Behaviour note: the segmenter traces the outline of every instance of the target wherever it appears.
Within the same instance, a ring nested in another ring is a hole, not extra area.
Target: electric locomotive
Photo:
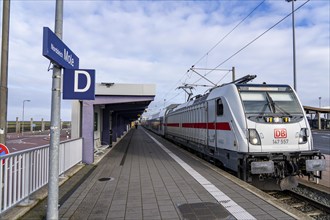
[[[184,104],[172,106],[166,109],[161,113],[161,117],[153,117],[153,123],[158,120],[157,129],[151,128],[156,132],[197,152],[207,158],[236,173],[242,179],[264,189],[288,189],[298,186],[296,176],[307,176],[311,178],[321,178],[321,171],[325,170],[326,166],[324,157],[317,150],[313,150],[313,145],[311,131],[303,108],[294,90],[288,85],[252,84],[246,83],[257,77],[249,75],[236,81],[213,88],[204,95],[193,98]]]

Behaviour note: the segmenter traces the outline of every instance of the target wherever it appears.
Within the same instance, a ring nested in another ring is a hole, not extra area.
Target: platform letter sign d
[[[83,69],[85,70],[79,69],[81,70],[69,69],[64,69],[63,84],[63,99],[68,99],[89,100],[94,100],[95,98],[95,70],[89,70]]]
[[[74,92],[84,92],[88,91],[89,87],[90,89],[91,83],[91,78],[88,72],[83,70],[75,70],[74,73]],[[79,88],[79,75],[83,75],[85,76],[87,81],[86,84],[84,88]]]

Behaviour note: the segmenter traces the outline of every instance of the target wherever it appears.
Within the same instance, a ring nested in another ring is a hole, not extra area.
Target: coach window
[[[222,116],[223,114],[223,104],[221,98],[219,99],[217,99],[217,114],[218,116]]]

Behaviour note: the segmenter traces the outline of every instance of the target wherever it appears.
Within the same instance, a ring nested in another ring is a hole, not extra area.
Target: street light
[[[295,42],[295,29],[294,12],[294,1],[297,1],[295,0],[285,0],[288,2],[292,2],[292,26],[293,42],[293,76],[294,86],[294,90],[297,91],[296,80],[296,59]]]
[[[23,107],[22,120],[22,135],[23,137],[24,129],[24,110],[25,102],[30,102],[30,100],[23,100]]]
[[[319,97],[319,108],[321,108],[321,101],[322,97]]]

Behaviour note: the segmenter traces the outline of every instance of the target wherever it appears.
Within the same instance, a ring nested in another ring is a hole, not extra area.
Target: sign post
[[[79,58],[62,42],[63,18],[63,0],[56,0],[55,25],[55,34],[47,27],[43,27],[43,56],[52,61],[53,65],[52,88],[51,117],[50,138],[49,161],[48,199],[47,204],[47,220],[59,219],[58,207],[59,195],[59,188],[58,184],[59,172],[59,156],[60,134],[60,119],[61,97],[61,69],[64,68],[64,86],[63,99],[95,99],[95,70],[79,70]]]
[[[61,93],[61,64],[65,62],[52,56],[49,57],[45,56],[50,59],[55,63],[53,67],[52,86],[51,118],[50,137],[49,162],[49,169],[48,190],[47,213],[47,220],[55,219],[59,219],[58,205],[59,199],[59,155],[60,133],[60,115]],[[55,33],[61,43],[63,25],[63,0],[56,0],[55,23]],[[55,37],[49,37],[53,34],[48,35],[50,31],[46,31],[46,36],[44,35],[44,45],[43,52],[45,52],[45,41],[50,40],[58,39]],[[45,27],[44,29],[44,33],[45,35]],[[58,51],[54,49],[53,51]]]
[[[3,7],[2,28],[1,49],[0,56],[1,60],[0,61],[0,143],[6,143],[7,125],[7,119],[8,97],[8,67],[9,45],[9,37],[10,15],[10,1],[3,1]]]

